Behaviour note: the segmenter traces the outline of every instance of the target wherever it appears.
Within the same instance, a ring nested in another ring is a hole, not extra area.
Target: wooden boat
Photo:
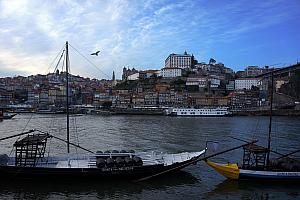
[[[1,109],[0,112],[0,120],[7,119],[11,119],[18,114],[14,113],[8,113],[3,111],[3,109]]]
[[[93,179],[102,180],[107,179],[111,180],[116,179],[135,179],[144,180],[161,175],[174,172],[197,162],[200,157],[204,154],[205,150],[197,152],[186,152],[174,154],[167,154],[143,152],[125,151],[118,151],[94,152],[73,143],[69,139],[69,101],[66,97],[67,129],[67,140],[65,140],[40,130],[33,130],[0,139],[0,141],[22,136],[24,137],[14,143],[15,153],[15,157],[9,157],[6,155],[0,155],[0,179],[40,179],[44,180],[53,179]],[[47,140],[53,138],[67,143],[67,155],[58,157],[48,157],[46,152]],[[62,54],[65,52],[66,68],[66,96],[68,97],[68,70],[69,66],[68,47],[68,42],[66,42],[66,47]],[[82,156],[75,154],[70,154],[70,145],[74,146],[89,153]]]
[[[295,159],[289,158],[290,155],[300,152],[300,150],[295,151],[284,155],[280,153],[271,150],[271,139],[272,117],[273,91],[273,73],[272,76],[270,110],[270,119],[269,124],[268,143],[267,147],[260,146],[253,143],[243,146],[244,153],[243,154],[243,159],[242,166],[238,166],[237,164],[227,163],[229,164],[223,164],[217,163],[204,159],[209,166],[225,177],[229,179],[238,180],[246,179],[271,180],[300,180],[300,161]],[[275,153],[280,156],[270,160],[270,153]]]
[[[176,108],[170,107],[172,108],[165,109],[164,114],[170,116],[182,116],[193,117],[191,116],[198,117],[217,117],[232,116],[232,114],[228,109],[228,107],[217,107],[211,108],[213,107],[201,108]]]
[[[11,114],[5,113],[4,112],[3,119],[11,119],[17,115],[16,113]]]
[[[16,149],[15,156],[10,158],[4,155],[0,155],[0,178],[19,179],[43,179],[45,180],[54,178],[67,179],[97,179],[101,180],[106,179],[112,180],[117,179],[138,179],[155,175],[159,173],[178,171],[184,167],[188,166],[190,162],[200,157],[205,151],[205,150],[199,152],[170,154],[126,151],[116,151],[91,153],[87,155],[66,154],[66,156],[54,157],[45,157],[45,152],[47,139],[52,138],[60,139],[46,133],[40,134],[32,133],[37,131],[33,130],[24,134],[27,136],[13,144]]]
[[[229,179],[237,180],[246,179],[254,179],[275,180],[273,179],[282,180],[300,180],[300,172],[298,171],[284,171],[278,170],[280,171],[270,170],[248,170],[241,168],[236,164],[222,164],[216,163],[209,161],[206,163],[222,175]]]
[[[67,113],[62,110],[60,112],[59,110],[55,111],[53,111],[49,109],[50,110],[39,110],[34,113],[39,114],[65,114]]]

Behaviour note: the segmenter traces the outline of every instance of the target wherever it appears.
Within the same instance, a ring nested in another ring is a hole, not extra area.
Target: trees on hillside
[[[279,90],[280,92],[295,98],[300,98],[300,70],[297,70],[294,75],[290,78],[289,82],[281,86],[280,90]]]
[[[216,62],[216,60],[212,58],[210,58],[209,63],[210,64],[215,64]]]

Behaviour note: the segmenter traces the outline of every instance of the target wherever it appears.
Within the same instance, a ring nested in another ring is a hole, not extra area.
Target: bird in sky
[[[97,51],[91,54],[92,55],[96,55],[97,57],[100,51]]]

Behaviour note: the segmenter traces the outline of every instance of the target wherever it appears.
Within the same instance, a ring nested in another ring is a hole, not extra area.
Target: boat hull
[[[250,170],[246,170],[240,169],[239,175],[239,179],[255,179],[274,180],[300,180],[300,172],[292,172],[274,171],[262,171]]]
[[[11,119],[18,114],[5,114],[7,115],[0,116],[0,120],[7,119]]]
[[[5,166],[0,166],[0,179],[42,179],[46,180],[51,179],[96,179],[101,180],[130,179],[134,180],[159,174],[165,174],[174,173],[179,171],[183,168],[189,165],[190,160],[187,161],[166,166],[163,164],[150,165],[144,166],[140,166],[104,168],[64,168],[32,167]]]
[[[240,172],[237,164],[222,164],[216,163],[209,161],[206,162],[206,163],[215,170],[222,175],[229,179],[238,180],[239,178],[239,174]]]
[[[221,164],[208,161],[207,160],[207,164],[217,171],[219,173],[225,177],[229,179],[238,180],[259,179],[260,180],[300,180],[300,172],[296,172],[276,171],[268,171],[248,170],[238,168],[237,164]]]

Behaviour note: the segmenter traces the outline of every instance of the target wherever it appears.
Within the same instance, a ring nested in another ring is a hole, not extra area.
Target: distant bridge
[[[293,73],[294,72],[298,70],[300,70],[300,63],[296,63],[298,64],[291,65],[287,67],[282,68],[272,71],[256,76],[258,78],[268,78],[272,76],[272,72],[273,73],[274,77],[290,77]]]

